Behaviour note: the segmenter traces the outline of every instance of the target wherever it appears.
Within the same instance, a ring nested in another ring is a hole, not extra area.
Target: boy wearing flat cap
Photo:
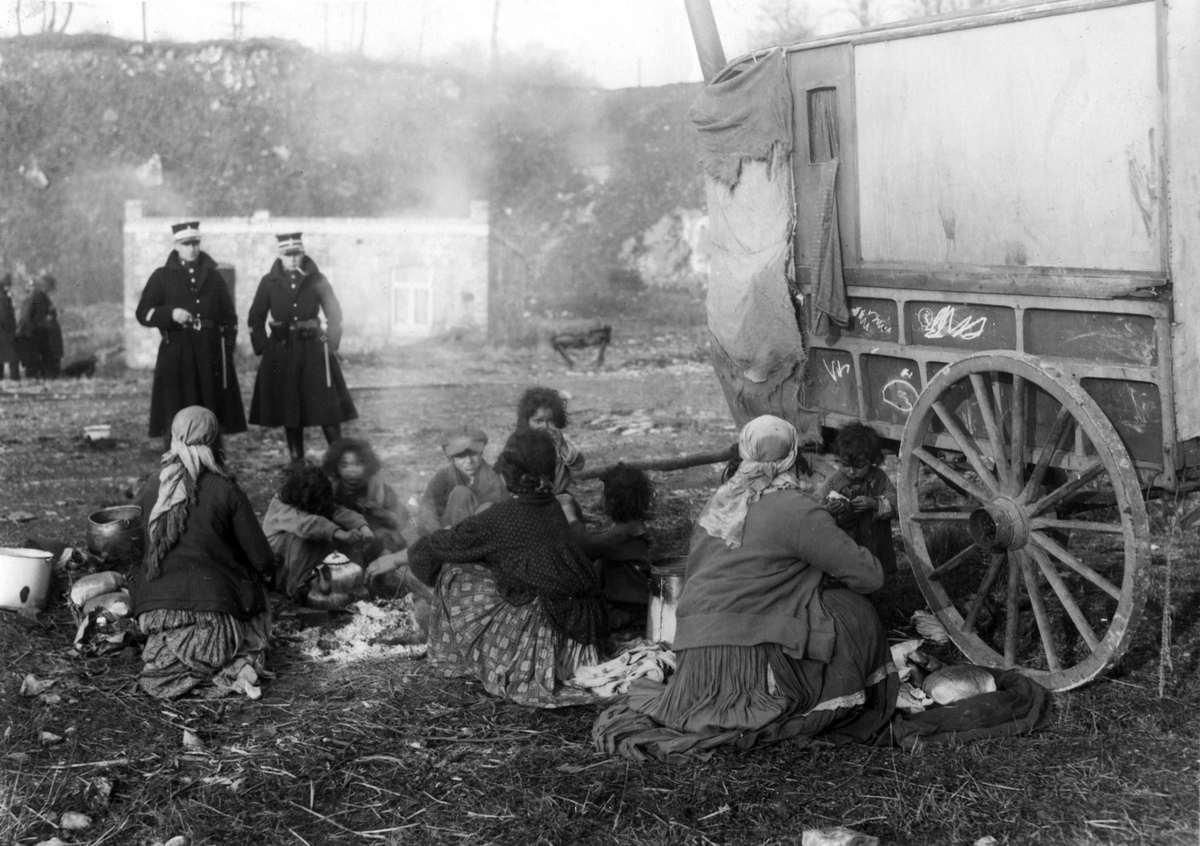
[[[420,500],[417,529],[421,537],[456,524],[467,517],[484,510],[491,505],[509,499],[509,493],[501,477],[482,457],[488,436],[480,430],[466,425],[446,430],[440,443],[449,463],[434,474]]]

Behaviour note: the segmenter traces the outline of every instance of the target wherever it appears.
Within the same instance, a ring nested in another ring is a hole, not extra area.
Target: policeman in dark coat
[[[304,251],[300,233],[276,235],[280,256],[260,282],[248,316],[253,349],[261,358],[251,403],[250,422],[260,426],[284,427],[290,459],[294,462],[304,461],[303,429],[307,426],[320,426],[328,444],[341,437],[340,423],[357,418],[357,411],[349,394],[336,353],[342,336],[342,311],[330,283]]]
[[[20,381],[20,367],[18,361],[16,338],[17,323],[15,307],[11,297],[12,274],[4,273],[0,278],[0,378],[4,378],[6,369],[9,377],[15,381]]]
[[[152,273],[144,289],[135,313],[140,324],[158,329],[161,335],[152,388],[149,430],[150,437],[166,436],[175,414],[182,408],[199,404],[214,412],[224,433],[244,432],[247,427],[234,361],[237,326],[236,312],[225,280],[218,271],[215,261],[200,249],[199,222],[191,221],[171,225],[176,246],[163,265]]]

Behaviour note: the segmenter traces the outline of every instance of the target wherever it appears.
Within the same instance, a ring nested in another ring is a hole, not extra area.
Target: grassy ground
[[[76,628],[59,595],[35,621],[0,611],[0,844],[34,844],[58,835],[64,842],[151,845],[184,834],[195,844],[501,843],[798,844],[805,828],[845,825],[893,844],[972,844],[990,836],[999,844],[1191,844],[1197,842],[1200,626],[1195,536],[1188,535],[1172,568],[1170,668],[1160,662],[1166,522],[1157,517],[1151,600],[1134,642],[1113,675],[1058,697],[1045,725],[1030,736],[916,749],[787,745],[682,765],[638,764],[602,757],[589,744],[596,706],[541,713],[496,701],[470,681],[438,677],[420,659],[316,662],[300,650],[295,616],[282,614],[271,666],[278,674],[261,701],[154,702],[136,691],[137,651],[81,658],[70,647]],[[546,349],[499,353],[475,346],[427,348],[347,363],[361,417],[350,429],[377,444],[390,477],[407,493],[416,493],[439,463],[434,433],[441,422],[467,414],[494,435],[490,451],[511,426],[515,397],[530,382],[550,383],[571,392],[572,430],[593,464],[721,448],[735,436],[711,372],[694,359],[702,337],[694,323],[669,329],[647,320],[620,326],[605,369],[569,371]],[[87,515],[97,507],[125,501],[127,490],[156,463],[144,435],[148,374],[114,373],[96,380],[0,394],[1,545],[21,544],[29,537],[83,544]],[[654,475],[659,491],[657,539],[664,553],[682,541],[689,521],[716,481],[715,467]],[[231,461],[257,508],[264,508],[285,453],[279,433],[254,431],[230,440]],[[906,616],[924,603],[904,573],[881,609],[899,637]],[[112,449],[90,449],[78,435],[91,422],[113,424]],[[65,811],[86,813],[92,824],[76,834],[59,828]],[[39,696],[19,693],[28,675],[55,683]],[[594,512],[598,488],[586,482],[581,497]],[[246,394],[253,379],[248,361],[240,368]]]

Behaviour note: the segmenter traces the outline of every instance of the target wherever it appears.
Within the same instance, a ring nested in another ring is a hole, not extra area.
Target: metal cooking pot
[[[673,642],[676,630],[676,608],[684,585],[687,556],[658,560],[650,568],[649,588],[650,598],[647,619],[647,639],[653,642],[660,642],[670,646]]]
[[[27,548],[0,547],[0,607],[32,615],[45,606],[51,575],[51,553],[43,550]]]
[[[90,514],[88,522],[87,542],[89,550],[109,563],[131,565],[140,561],[144,552],[145,536],[141,506],[123,505],[105,508]]]

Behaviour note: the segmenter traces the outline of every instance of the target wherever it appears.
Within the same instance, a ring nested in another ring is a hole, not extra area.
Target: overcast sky
[[[499,0],[498,36],[502,51],[556,55],[566,65],[584,73],[604,87],[653,85],[701,79],[683,0]],[[242,3],[243,37],[275,36],[295,40],[317,49],[344,50],[362,44],[365,52],[372,57],[432,62],[469,51],[487,55],[495,0],[248,0]],[[100,32],[140,40],[144,7],[149,39],[198,40],[229,37],[232,30],[232,2],[218,0],[76,0],[68,32]],[[711,0],[728,58],[747,50],[750,33],[761,28],[763,0]],[[824,30],[844,28],[849,24],[837,14],[846,0],[804,0]],[[0,34],[16,35],[15,0],[2,0],[4,11]],[[39,15],[23,20],[24,32],[37,31],[42,20]],[[40,0],[22,0],[26,14],[41,7]],[[68,2],[57,3],[60,22]]]

